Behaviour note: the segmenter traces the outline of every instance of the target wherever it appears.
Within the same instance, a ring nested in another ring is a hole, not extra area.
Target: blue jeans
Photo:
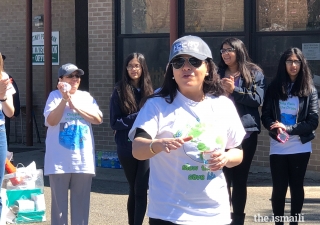
[[[2,185],[4,174],[5,168],[5,164],[7,153],[7,146],[6,135],[5,124],[1,124],[3,125],[0,125],[0,186],[1,184],[0,189]],[[0,198],[0,217],[1,219],[2,204],[1,195]],[[4,117],[4,116],[1,110],[0,112],[0,116]],[[0,190],[0,195],[1,193],[1,189]]]

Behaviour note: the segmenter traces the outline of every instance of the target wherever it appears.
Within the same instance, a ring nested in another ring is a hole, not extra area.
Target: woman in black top
[[[145,58],[141,53],[131,53],[125,60],[123,70],[122,80],[117,84],[113,92],[110,103],[110,127],[114,130],[118,156],[121,164],[123,168],[130,187],[129,195],[127,204],[128,216],[128,223],[131,225],[142,225],[147,205],[147,195],[149,172],[149,160],[137,160],[132,155],[132,143],[128,137],[128,133],[132,126],[135,120],[139,110],[139,104],[142,98],[153,94],[153,90],[149,73]]]
[[[276,221],[277,218],[281,219],[284,215],[285,202],[285,198],[289,184],[291,197],[291,215],[296,221],[291,221],[289,225],[298,224],[304,200],[304,191],[303,182],[312,149],[311,141],[315,138],[315,131],[318,126],[319,116],[318,95],[313,83],[312,74],[305,58],[301,50],[297,48],[288,48],[282,55],[279,61],[277,74],[267,89],[265,100],[262,109],[262,113],[261,120],[264,127],[269,131],[270,141],[270,165],[273,185],[272,194],[272,207],[276,225],[282,225],[285,223]],[[286,133],[287,138],[280,138]]]
[[[235,167],[231,168],[224,167],[224,172],[228,187],[230,198],[230,204],[232,204],[233,211],[232,216],[232,225],[243,225],[245,216],[244,212],[247,195],[247,179],[251,163],[256,150],[257,144],[258,133],[260,133],[260,116],[257,108],[262,104],[264,96],[264,91],[265,85],[264,80],[264,76],[260,67],[251,62],[244,43],[239,39],[231,37],[223,41],[220,48],[221,55],[218,72],[222,80],[222,83],[229,97],[234,103],[241,119],[243,125],[246,131],[246,134],[242,143],[243,155],[243,160],[241,164]],[[232,193],[230,187],[232,183]]]

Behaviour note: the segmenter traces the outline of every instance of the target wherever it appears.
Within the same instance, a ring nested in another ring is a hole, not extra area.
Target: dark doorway
[[[85,74],[81,77],[81,82],[79,88],[80,90],[89,91],[89,75],[88,42],[88,0],[76,0],[75,3],[75,26],[76,48],[76,65],[83,70],[84,70]]]

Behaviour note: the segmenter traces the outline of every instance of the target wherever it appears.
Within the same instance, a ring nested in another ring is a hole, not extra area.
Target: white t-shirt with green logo
[[[160,153],[150,159],[149,197],[148,216],[154,218],[165,220],[178,224],[198,225],[227,224],[231,223],[230,214],[230,208],[226,182],[222,170],[214,172],[208,171],[204,165],[202,155],[202,151],[214,150],[223,151],[240,145],[245,134],[245,131],[233,103],[227,98],[223,96],[217,97],[206,96],[205,100],[199,103],[186,98],[179,91],[172,104],[168,104],[164,98],[156,97],[149,99],[140,111],[132,128],[129,133],[129,138],[133,140],[136,128],[142,128],[154,139],[181,137],[193,136],[192,140],[186,143],[180,148],[176,150],[172,150],[169,154],[165,152]]]

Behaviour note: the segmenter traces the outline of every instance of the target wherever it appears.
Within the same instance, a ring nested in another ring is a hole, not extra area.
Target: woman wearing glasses
[[[140,109],[140,103],[141,99],[151,95],[153,91],[151,80],[145,58],[143,54],[134,52],[128,55],[125,60],[123,70],[122,80],[117,84],[113,92],[110,102],[110,127],[114,130],[118,156],[129,184],[129,195],[127,204],[128,218],[128,224],[133,225],[142,225],[145,214],[147,205],[147,196],[149,173],[149,160],[138,160],[133,157],[132,152],[132,142],[128,138],[128,134],[137,116]]]
[[[134,157],[140,160],[150,160],[149,197],[148,213],[150,225],[189,224],[187,225],[210,224],[225,225],[230,223],[230,210],[225,179],[221,168],[226,167],[232,167],[239,164],[242,159],[242,151],[236,147],[240,145],[245,133],[235,108],[231,101],[224,96],[224,91],[217,73],[215,64],[213,63],[211,51],[207,44],[200,38],[195,36],[184,36],[174,42],[171,48],[169,59],[169,63],[161,90],[148,98],[138,115],[128,136],[132,141],[132,152]]]
[[[221,45],[220,50],[221,54],[218,73],[220,74],[223,86],[229,97],[234,103],[246,132],[244,139],[241,144],[243,151],[243,160],[240,165],[232,168],[224,168],[224,172],[226,177],[230,199],[230,203],[233,209],[232,218],[233,220],[232,225],[243,225],[245,217],[244,211],[245,209],[247,194],[247,179],[252,160],[256,150],[258,135],[260,132],[260,117],[258,107],[262,104],[264,97],[264,91],[265,85],[264,80],[264,76],[260,67],[251,62],[244,43],[239,39],[231,37],[224,40]],[[231,193],[231,183],[233,188]]]
[[[88,92],[78,90],[81,78],[84,72],[73,64],[69,63],[61,66],[58,72],[58,79],[57,90],[51,92],[47,100],[46,105],[44,110],[45,124],[48,128],[46,138],[46,147],[44,173],[49,176],[51,192],[51,225],[58,225],[68,224],[68,189],[70,189],[71,198],[71,224],[88,224],[90,200],[90,195],[92,179],[95,173],[95,165],[94,161],[95,155],[93,134],[91,124],[102,124],[102,114],[94,98]]]
[[[261,119],[264,127],[269,131],[270,141],[270,163],[273,186],[272,195],[272,205],[274,217],[279,218],[284,215],[285,199],[287,189],[289,184],[291,196],[291,216],[298,219],[303,206],[304,198],[304,190],[303,185],[305,173],[312,149],[311,141],[315,138],[314,132],[318,126],[318,112],[319,108],[317,91],[314,86],[310,69],[304,56],[300,49],[296,48],[290,48],[283,53],[279,62],[277,73],[267,90],[265,100],[262,109],[262,114]],[[281,134],[287,134],[289,140],[281,138]],[[277,222],[274,224],[283,224],[283,222]],[[290,224],[299,224],[296,222],[290,222]]]

